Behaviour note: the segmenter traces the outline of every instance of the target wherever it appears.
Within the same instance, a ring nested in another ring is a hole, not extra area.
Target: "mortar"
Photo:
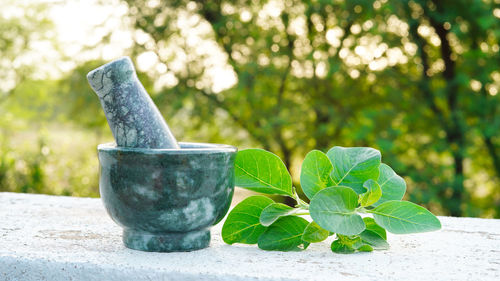
[[[123,235],[123,243],[129,248],[146,251],[168,252],[173,251],[189,251],[208,247],[210,240],[210,227],[220,221],[227,212],[231,202],[234,188],[234,160],[237,148],[228,145],[193,143],[180,143],[181,149],[150,149],[117,147],[112,143],[98,145],[98,153],[101,166],[100,171],[100,187],[101,197],[108,212],[114,221],[124,228]]]
[[[234,190],[234,160],[237,149],[230,145],[195,143],[178,143],[155,105],[138,79],[130,58],[124,57],[104,65],[90,72],[87,77],[91,86],[98,96],[116,142],[98,145],[98,155],[100,163],[100,192],[104,205],[112,219],[123,228],[123,241],[126,247],[137,250],[162,252],[189,251],[208,247],[210,240],[210,227],[220,221],[228,211]]]

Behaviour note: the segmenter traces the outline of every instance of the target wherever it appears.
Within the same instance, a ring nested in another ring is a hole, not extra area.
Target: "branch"
[[[500,158],[497,152],[497,147],[493,142],[492,137],[487,135],[483,130],[482,132],[483,138],[486,146],[492,158],[493,162],[496,172],[497,176],[499,176],[500,178]]]
[[[419,81],[421,92],[423,93],[424,97],[427,102],[429,107],[432,111],[438,118],[439,122],[444,130],[448,132],[449,130],[447,122],[445,119],[445,115],[443,111],[438,107],[434,99],[433,93],[430,88],[430,82],[431,78],[428,74],[429,68],[428,55],[425,50],[426,46],[428,46],[426,40],[418,34],[418,27],[419,23],[415,20],[410,20],[410,34],[413,38],[418,48],[418,54],[422,62],[422,73],[420,83]]]

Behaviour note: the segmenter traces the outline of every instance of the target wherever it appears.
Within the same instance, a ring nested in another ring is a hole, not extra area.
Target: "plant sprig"
[[[273,194],[289,196],[297,202],[295,208],[274,201],[268,197],[259,195],[248,197],[232,209],[223,225],[222,238],[227,243],[257,244],[260,249],[286,251],[306,249],[310,244],[325,241],[329,236],[336,235],[330,249],[336,253],[353,253],[357,251],[368,251],[389,249],[386,231],[396,234],[404,234],[434,231],[441,228],[440,222],[433,214],[423,207],[407,201],[401,201],[406,190],[406,184],[403,178],[397,175],[388,165],[381,163],[381,154],[377,149],[361,147],[347,148],[336,146],[325,153],[315,149],[306,155],[301,168],[300,181],[303,192],[311,202],[309,204],[299,197],[292,183],[291,177],[282,160],[273,153],[259,149],[248,149],[238,152],[235,162],[235,185],[244,188],[266,194]]]

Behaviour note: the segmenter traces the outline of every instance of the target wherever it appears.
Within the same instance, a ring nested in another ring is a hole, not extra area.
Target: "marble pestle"
[[[139,80],[137,76],[131,60],[127,57],[122,57],[98,68],[88,73],[87,78],[93,90],[95,91],[99,98],[106,117],[118,147],[155,148],[161,148],[180,149],[179,145],[159,111]]]

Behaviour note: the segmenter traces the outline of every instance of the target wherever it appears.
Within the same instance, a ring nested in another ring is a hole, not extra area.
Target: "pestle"
[[[180,149],[179,145],[159,111],[139,80],[137,76],[131,60],[127,57],[122,57],[91,71],[87,74],[87,78],[91,87],[95,91],[99,98],[106,117],[118,147],[152,148],[161,148]]]

